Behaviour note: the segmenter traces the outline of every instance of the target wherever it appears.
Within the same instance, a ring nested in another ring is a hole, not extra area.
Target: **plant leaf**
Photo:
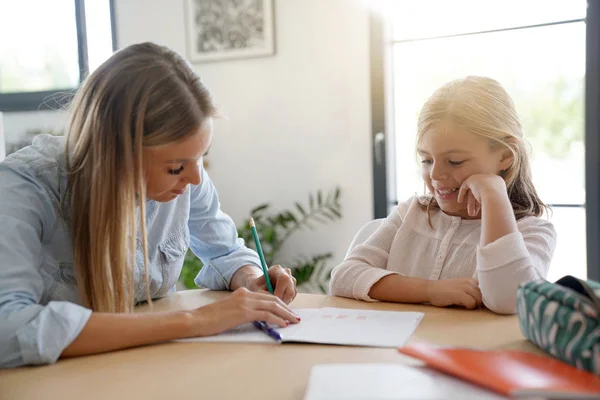
[[[295,223],[296,224],[298,224],[298,220],[297,219],[293,214],[291,211],[287,211],[286,215],[288,220]]]
[[[292,270],[292,275],[297,279],[297,285],[300,285],[304,283],[309,281],[316,267],[310,262],[306,262]]]
[[[338,205],[332,205],[328,207],[328,211],[333,212],[337,211],[337,214],[338,212],[341,216],[341,207]]]
[[[330,211],[336,215],[340,220],[342,217],[341,212],[334,208],[330,208]]]
[[[303,207],[298,203],[295,203],[296,207],[299,211],[304,218],[307,214]]]
[[[288,221],[285,216],[284,214],[278,214],[276,218],[277,223],[285,229],[287,229],[288,225]]]
[[[323,294],[327,294],[328,290],[328,285],[324,283],[319,283],[319,285],[318,285],[322,293]]]
[[[253,216],[258,213],[262,211],[268,209],[266,208],[270,207],[270,204],[266,203],[264,203],[252,209],[250,214]]]
[[[325,219],[324,219],[322,215],[317,214],[316,214],[312,216],[312,220],[313,220],[321,224],[327,224],[328,221]],[[322,214],[322,212],[320,213]]]
[[[280,249],[296,231],[303,228],[313,231],[318,224],[326,224],[341,218],[342,210],[339,201],[341,190],[338,186],[328,191],[317,190],[309,195],[308,204],[293,203],[292,209],[285,209],[278,212],[269,211],[270,204],[264,203],[251,210],[260,236],[264,255],[268,265],[272,265],[274,262],[286,264],[291,268],[298,285],[305,285],[306,289],[317,292],[321,291],[326,292],[331,273],[330,261],[333,257],[331,253],[321,254],[314,256],[288,257],[284,260],[280,256]],[[251,229],[247,220],[238,227],[238,236],[246,241],[249,247],[255,247]],[[197,273],[188,266],[182,273],[182,280],[187,277],[188,285],[196,285],[192,282]],[[185,260],[189,264],[193,262]],[[193,265],[197,265],[195,260]],[[186,271],[187,275],[183,276]]]
[[[268,243],[271,244],[275,243],[276,237],[276,230],[271,227],[272,228],[267,228],[263,230],[263,241]]]
[[[338,219],[333,215],[331,214],[326,210],[324,210],[320,213],[324,216],[330,221],[332,222]]]
[[[194,281],[195,278],[203,266],[202,261],[196,257],[194,253],[189,249],[184,258],[184,262],[180,276],[180,280],[186,288],[191,289],[197,288],[197,287]]]

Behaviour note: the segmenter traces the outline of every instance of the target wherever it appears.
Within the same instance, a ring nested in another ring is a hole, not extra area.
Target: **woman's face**
[[[146,198],[160,202],[169,202],[185,192],[188,184],[197,185],[201,183],[201,168],[202,158],[210,147],[212,139],[212,119],[208,118],[195,133],[180,141],[160,146],[145,148],[143,152],[143,163],[146,180]]]

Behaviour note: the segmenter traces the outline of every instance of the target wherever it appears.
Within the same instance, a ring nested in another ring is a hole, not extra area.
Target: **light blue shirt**
[[[9,156],[0,165],[0,367],[14,367],[29,364],[54,363],[66,347],[78,336],[91,314],[91,310],[82,306],[76,285],[69,220],[61,214],[60,203],[66,187],[66,178],[64,158],[64,138],[44,135],[36,137],[31,146]],[[239,268],[248,264],[260,266],[256,252],[244,246],[230,217],[221,211],[217,193],[206,172],[202,169],[202,182],[196,186],[189,185],[185,193],[168,203],[147,201],[146,210],[150,293],[153,298],[162,297],[172,289],[178,279],[188,247],[202,260],[204,266],[194,281],[200,286],[216,290],[228,289],[232,277]],[[135,286],[135,299],[140,302],[146,299],[143,268],[143,257],[139,247],[136,253]]]

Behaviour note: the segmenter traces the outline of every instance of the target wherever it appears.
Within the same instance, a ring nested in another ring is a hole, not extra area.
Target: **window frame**
[[[78,87],[72,88],[57,89],[48,91],[26,92],[4,93],[0,92],[0,112],[11,112],[45,110],[53,110],[60,109],[63,105],[61,102],[65,94],[74,93]],[[89,72],[86,21],[85,4],[85,0],[73,0],[75,5],[75,11],[76,31],[78,47],[79,79],[79,84],[88,76]],[[109,4],[111,23],[111,35],[113,51],[116,51],[117,47],[115,21],[115,9],[114,0],[108,0]]]
[[[597,155],[600,154],[600,46],[600,2],[594,1],[588,1],[586,20],[586,61],[585,84],[585,136],[584,140],[585,146],[585,162],[586,204],[591,206],[586,208],[587,274],[588,279],[600,281],[600,248],[598,241],[600,237],[600,211],[597,207],[600,203],[600,161]]]
[[[388,177],[388,163],[387,150],[392,147],[387,144],[391,136],[388,130],[386,107],[387,97],[385,91],[387,84],[386,79],[389,75],[386,70],[386,56],[389,34],[383,16],[376,12],[371,12],[369,24],[370,48],[371,118],[371,126],[373,193],[373,212],[375,218],[383,218],[387,216],[390,203],[387,194],[393,192],[387,186],[391,181]]]
[[[596,45],[600,42],[600,2],[588,1],[586,18],[517,27],[443,36],[450,37],[513,30],[535,28],[545,26],[585,21],[586,25],[585,117],[585,175],[586,195],[585,204],[550,204],[553,208],[586,208],[587,273],[588,279],[600,281],[600,247],[598,243],[600,239],[600,208],[584,206],[587,204],[600,206],[600,158],[593,156],[600,153],[600,46]],[[372,154],[373,188],[374,218],[383,218],[387,216],[391,207],[397,204],[395,189],[396,181],[395,172],[391,168],[394,160],[392,143],[393,139],[391,117],[387,111],[393,107],[385,106],[393,102],[393,98],[386,92],[386,88],[391,86],[386,80],[390,81],[391,69],[391,58],[389,54],[394,43],[404,42],[400,40],[391,40],[390,30],[383,18],[377,11],[372,11],[370,17],[370,68],[371,72]],[[406,41],[424,40],[433,39],[432,38],[412,39]]]

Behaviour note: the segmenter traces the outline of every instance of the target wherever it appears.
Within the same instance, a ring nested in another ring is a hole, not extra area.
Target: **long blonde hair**
[[[196,132],[203,122],[216,113],[210,94],[187,62],[172,50],[152,43],[140,43],[120,50],[99,67],[81,86],[70,105],[71,116],[66,129],[66,158],[68,177],[67,190],[63,199],[63,208],[70,217],[74,263],[79,291],[83,304],[95,311],[110,312],[130,312],[134,305],[134,276],[137,235],[139,229],[145,269],[146,297],[150,301],[145,213],[145,178],[142,162],[143,148],[177,142]]]
[[[512,153],[513,158],[512,165],[501,173],[506,183],[508,195],[517,219],[527,216],[541,216],[548,207],[541,201],[533,184],[529,157],[521,126],[513,101],[503,87],[496,80],[486,77],[470,76],[465,78],[452,81],[437,89],[424,105],[419,115],[417,131],[417,147],[421,142],[424,134],[431,129],[434,124],[446,120],[472,133],[488,139],[491,147],[507,149]],[[433,197],[428,197],[425,203],[428,209],[437,206]]]

